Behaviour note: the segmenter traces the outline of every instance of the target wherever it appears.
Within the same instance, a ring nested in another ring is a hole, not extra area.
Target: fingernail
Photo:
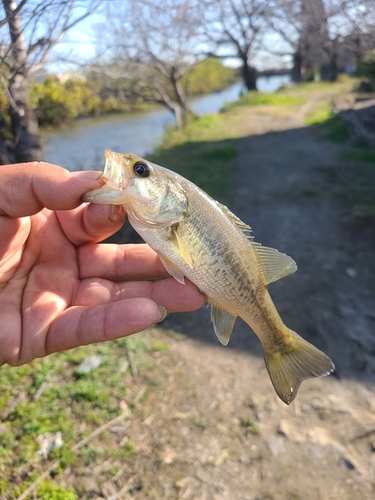
[[[163,308],[165,307],[159,305],[160,315],[159,319],[155,322],[157,323],[163,321],[166,317],[167,316],[167,312],[166,308]]]
[[[122,206],[120,205],[111,205],[110,212],[108,219],[112,222],[118,222],[124,215],[124,210]]]

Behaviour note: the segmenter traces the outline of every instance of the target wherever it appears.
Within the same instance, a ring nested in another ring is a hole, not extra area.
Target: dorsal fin
[[[251,227],[246,224],[242,221],[232,212],[224,205],[216,201],[219,207],[224,213],[245,235],[251,242],[253,238],[254,237],[250,235],[251,231]]]
[[[266,285],[294,273],[297,269],[297,265],[293,259],[285,254],[273,248],[263,246],[259,243],[253,241],[254,237],[250,235],[252,228],[243,222],[225,206],[217,202],[219,207],[225,214],[245,235],[248,239],[258,257],[264,279]]]

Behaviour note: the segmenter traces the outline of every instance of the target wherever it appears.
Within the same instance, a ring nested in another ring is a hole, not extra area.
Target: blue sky
[[[97,40],[97,30],[94,28],[106,24],[106,16],[100,13],[95,13],[70,30],[54,50],[55,55],[62,55],[67,58],[82,63],[95,57]],[[283,62],[290,62],[290,57],[279,58],[263,51],[258,54],[254,60],[256,67],[260,70],[272,67],[281,66]],[[47,71],[52,72],[61,73],[72,70],[73,66],[70,64],[59,62],[51,62],[46,67]],[[223,62],[231,67],[238,67],[240,63],[235,59],[228,59]],[[273,42],[278,43],[278,39]],[[108,28],[108,21],[106,25]]]

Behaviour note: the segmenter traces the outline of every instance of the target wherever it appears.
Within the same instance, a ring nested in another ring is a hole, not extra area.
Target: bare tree
[[[256,90],[256,72],[253,61],[254,56],[261,47],[266,28],[265,20],[268,14],[269,4],[268,0],[221,0],[217,2],[210,2],[206,3],[204,15],[205,16],[204,35],[204,39],[210,48],[209,55],[224,58],[234,58],[239,59],[241,63],[242,77],[245,85],[248,90]]]
[[[271,14],[267,19],[270,28],[281,36],[283,43],[276,51],[268,44],[267,49],[273,53],[293,55],[294,68],[293,72],[295,80],[300,80],[302,76],[314,71],[322,78],[328,80],[335,80],[339,71],[350,58],[349,53],[354,54],[356,65],[363,58],[365,51],[369,49],[374,42],[375,10],[373,6],[373,0],[270,0],[270,10]]]
[[[353,62],[358,68],[359,63],[363,60],[367,52],[375,47],[375,6],[373,0],[340,0],[336,0],[340,5],[339,15],[335,17],[335,30],[340,33],[342,45],[339,56],[348,58],[349,52],[352,56]]]
[[[147,102],[161,104],[173,113],[178,127],[183,127],[183,118],[191,112],[188,106],[188,73],[196,60],[197,44],[197,31],[200,22],[196,6],[183,1],[164,0],[149,2],[135,0],[126,4],[122,2],[111,2],[107,15],[112,26],[106,42],[101,38],[102,53],[101,58],[107,62],[103,65],[92,66],[93,71],[104,72],[109,77],[117,81],[123,95],[129,100],[137,98]]]
[[[40,160],[42,156],[42,147],[37,119],[29,104],[29,95],[32,76],[48,62],[52,50],[68,30],[87,17],[98,7],[102,0],[23,0],[17,5],[16,0],[2,0],[4,17],[0,22],[0,55],[1,59],[0,74],[0,82],[8,98],[12,125],[13,142],[12,147],[16,161],[27,161]]]
[[[270,0],[269,11],[266,22],[271,34],[277,34],[280,38],[270,37],[266,38],[264,44],[265,50],[277,56],[284,56],[288,55],[292,57],[293,63],[292,76],[294,81],[300,81],[302,77],[302,60],[301,33],[303,24],[302,17],[301,0]]]

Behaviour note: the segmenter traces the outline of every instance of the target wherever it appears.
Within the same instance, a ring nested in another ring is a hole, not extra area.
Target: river
[[[103,153],[105,149],[123,152],[132,152],[142,156],[153,151],[161,141],[165,128],[174,123],[173,115],[165,109],[158,109],[150,112],[134,114],[109,115],[102,117],[80,119],[64,127],[51,131],[45,132],[44,137],[45,144],[44,155],[45,161],[60,165],[71,170],[94,169],[102,169],[104,161]],[[224,90],[197,98],[190,103],[193,110],[198,114],[217,113],[226,103],[236,100],[239,96],[243,87],[240,82]],[[258,78],[257,82],[259,91],[272,92],[291,80],[287,74],[283,76],[263,77]]]

